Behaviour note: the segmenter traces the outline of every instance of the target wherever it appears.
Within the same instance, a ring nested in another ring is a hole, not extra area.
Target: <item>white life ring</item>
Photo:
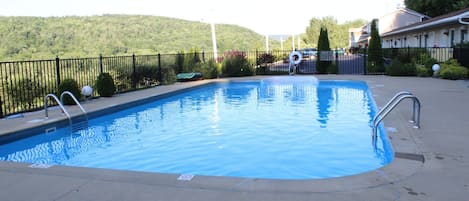
[[[302,55],[301,53],[297,51],[294,51],[290,53],[289,58],[289,62],[295,64],[293,65],[298,65],[302,60]],[[295,55],[297,58],[297,60],[294,60]]]

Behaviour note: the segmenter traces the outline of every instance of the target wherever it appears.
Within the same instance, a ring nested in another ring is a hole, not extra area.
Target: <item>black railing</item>
[[[121,93],[148,87],[154,83],[167,84],[175,82],[177,73],[199,71],[201,65],[194,65],[211,61],[223,63],[224,54],[220,52],[218,58],[214,58],[213,53],[197,52],[198,53],[143,55],[117,56],[101,56],[94,58],[82,58],[42,60],[30,61],[0,62],[0,118],[14,114],[42,109],[44,96],[49,93],[55,93],[61,81],[68,78],[75,79],[80,87],[87,85],[93,86],[98,75],[104,72],[111,74],[116,85],[117,93]],[[255,68],[257,74],[263,75],[282,74],[288,74],[289,68],[288,58],[291,51],[250,51],[242,53]],[[453,58],[457,59],[464,65],[469,65],[465,56],[468,49],[438,48],[402,48],[400,49],[383,49],[385,64],[399,57],[412,57],[414,61],[419,59],[421,54],[426,54],[440,62]],[[337,74],[367,74],[366,67],[366,51],[359,51],[354,54],[335,51],[330,62],[337,66]],[[317,53],[304,55],[304,59],[297,68],[297,74],[316,74]],[[93,98],[99,95],[93,92]],[[208,78],[220,76],[219,74]]]

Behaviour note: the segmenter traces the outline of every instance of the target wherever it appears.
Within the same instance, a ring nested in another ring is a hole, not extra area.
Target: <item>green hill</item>
[[[210,24],[165,17],[133,15],[105,15],[81,17],[74,16],[66,17],[0,17],[0,61],[43,59],[51,59],[57,56],[64,58],[81,57],[96,57],[100,54],[106,56],[115,55],[142,54],[173,53],[183,50],[187,51],[194,48],[208,52],[212,51],[211,33]],[[263,49],[265,42],[265,37],[248,29],[234,25],[216,24],[217,43],[219,51],[234,49],[243,50]],[[272,41],[271,48],[280,47],[278,41]]]

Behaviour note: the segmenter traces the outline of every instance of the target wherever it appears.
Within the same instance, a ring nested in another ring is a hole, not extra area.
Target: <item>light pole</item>
[[[215,26],[215,13],[213,8],[212,7],[209,11],[210,15],[209,20],[210,18],[211,31],[212,41],[213,49],[213,53],[214,59],[216,63],[218,62],[217,47],[216,35]]]
[[[297,44],[298,49],[301,49],[300,44],[300,35],[298,35],[298,41],[297,39],[298,46]]]
[[[216,63],[218,62],[217,55],[217,50],[216,37],[215,28],[215,24],[212,19],[211,25],[212,41],[213,47],[213,51],[214,59]]]
[[[280,39],[281,45],[280,43],[281,47],[281,51],[283,52],[284,50],[283,41],[284,43],[283,38],[283,37],[282,35]]]
[[[296,50],[295,49],[295,37],[293,33],[292,35],[292,51]]]

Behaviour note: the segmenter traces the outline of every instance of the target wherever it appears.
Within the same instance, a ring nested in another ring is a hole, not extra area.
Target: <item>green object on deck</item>
[[[192,72],[194,73],[180,73],[175,76],[177,76],[177,80],[180,81],[193,81],[203,79],[203,78],[202,74],[197,72]]]

